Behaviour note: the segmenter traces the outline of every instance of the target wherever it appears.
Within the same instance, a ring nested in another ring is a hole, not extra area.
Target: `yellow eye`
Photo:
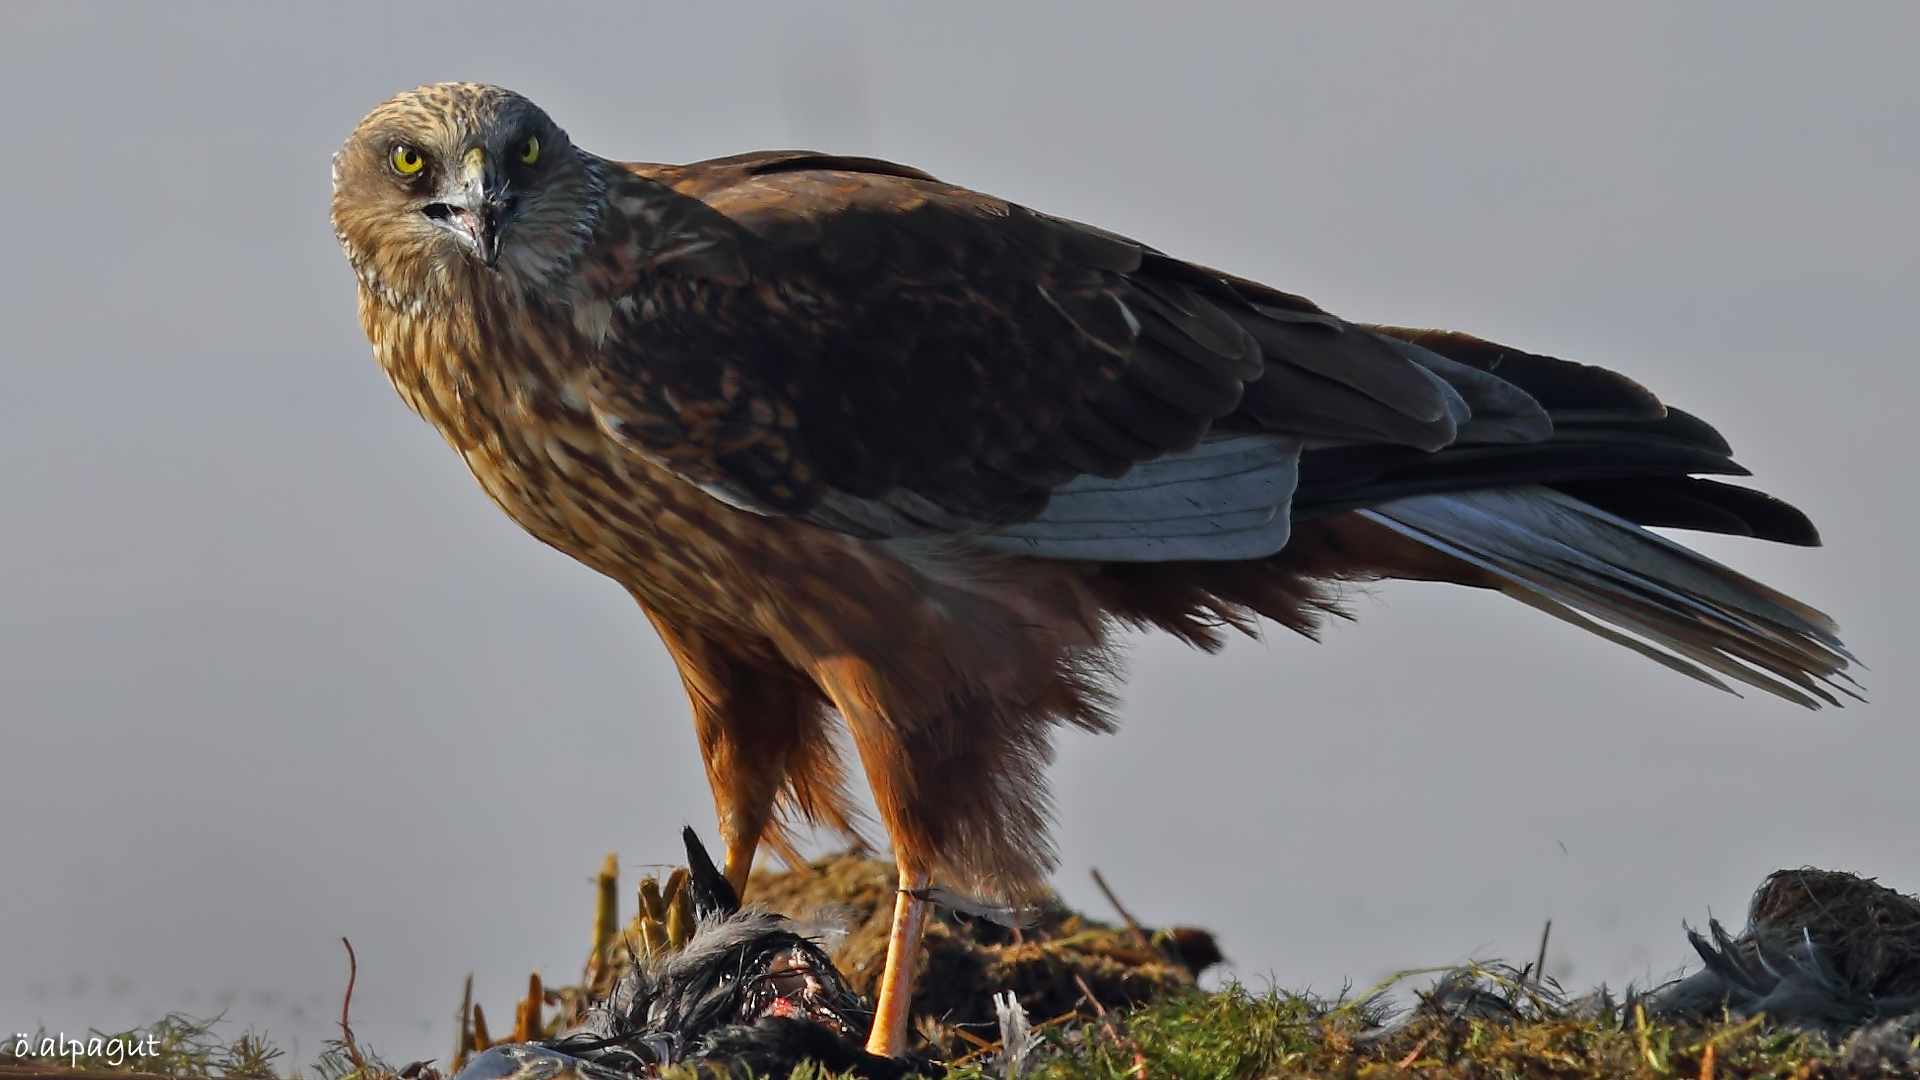
[[[413,148],[405,145],[397,145],[392,150],[390,160],[393,168],[402,175],[415,175],[423,170],[425,162],[421,154]]]
[[[539,157],[540,147],[536,137],[529,136],[520,150],[519,158],[522,163],[529,165],[536,163]]]

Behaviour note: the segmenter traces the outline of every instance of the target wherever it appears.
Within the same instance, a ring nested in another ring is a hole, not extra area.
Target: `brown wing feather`
[[[1042,215],[889,163],[793,151],[751,155],[679,167],[629,167],[651,189],[628,200],[664,258],[640,266],[608,333],[594,387],[608,430],[728,500],[857,532],[888,535],[1030,520],[1046,506],[1049,489],[1081,474],[1119,477],[1141,461],[1195,447],[1211,430],[1359,436],[1432,448],[1449,443],[1460,420],[1457,395],[1375,333],[1321,314],[1296,298],[1234,283],[1104,231]]]
[[[956,484],[974,470],[1029,450],[1099,388],[1117,379],[1131,346],[1123,317],[1101,309],[1125,283],[1110,272],[1037,256],[1010,234],[985,201],[923,191],[920,182],[843,173],[803,173],[761,177],[743,173],[732,186],[703,192],[705,204],[725,216],[744,254],[752,281],[736,285],[672,271],[644,270],[633,292],[644,300],[613,319],[596,379],[602,406],[618,434],[704,483],[736,485],[745,501],[784,513],[804,513],[819,504],[828,488],[867,499],[901,488],[974,497],[962,510],[993,520],[1006,504],[1032,498],[1031,484]]]

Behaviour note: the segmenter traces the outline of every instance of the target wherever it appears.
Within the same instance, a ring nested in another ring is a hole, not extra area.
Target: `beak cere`
[[[511,220],[514,200],[506,190],[504,178],[489,167],[484,151],[477,146],[468,150],[463,160],[459,187],[425,209],[427,215],[458,235],[486,266],[491,267],[496,264],[500,251],[500,234]]]

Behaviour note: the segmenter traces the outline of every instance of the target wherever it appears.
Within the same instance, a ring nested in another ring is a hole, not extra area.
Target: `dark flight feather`
[[[1606,511],[1645,526],[1666,527],[1744,536],[1799,546],[1820,546],[1819,532],[1804,513],[1777,498],[1746,488],[1691,476],[1665,475],[1661,476],[1558,482],[1550,486]]]
[[[1378,333],[1414,344],[1507,381],[1531,395],[1557,422],[1619,420],[1637,421],[1658,419],[1664,411],[1660,400],[1636,382],[1617,372],[1528,352],[1453,331],[1372,326]]]
[[[1246,387],[1237,413],[1227,418],[1224,426],[1236,431],[1281,431],[1329,441],[1371,444],[1383,443],[1416,448],[1448,446],[1458,430],[1449,414],[1427,421],[1417,420],[1345,384],[1290,365],[1271,363],[1262,378]]]

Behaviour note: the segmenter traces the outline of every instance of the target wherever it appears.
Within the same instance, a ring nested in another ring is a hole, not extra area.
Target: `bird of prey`
[[[851,831],[854,816],[833,725],[849,731],[899,867],[900,891],[871,1047],[882,1055],[901,1050],[912,961],[933,882],[973,895],[1017,898],[1039,889],[1052,860],[1043,774],[1055,728],[1108,731],[1116,627],[1154,627],[1207,650],[1264,618],[1310,635],[1349,581],[1407,577],[1496,589],[1705,682],[1739,681],[1811,706],[1847,691],[1848,658],[1827,616],[1643,528],[1663,525],[1815,545],[1811,523],[1785,502],[1702,476],[1743,474],[1715,429],[1618,374],[1449,332],[1351,324],[1294,295],[883,161],[795,151],[753,153],[683,166],[620,163],[588,153],[524,96],[482,84],[439,84],[401,94],[368,114],[334,159],[332,222],[358,280],[359,312],[374,354],[407,404],[441,430],[491,497],[532,535],[620,583],[636,598],[678,664],[717,804],[726,876],[739,889],[762,842],[783,851],[793,822]]]

